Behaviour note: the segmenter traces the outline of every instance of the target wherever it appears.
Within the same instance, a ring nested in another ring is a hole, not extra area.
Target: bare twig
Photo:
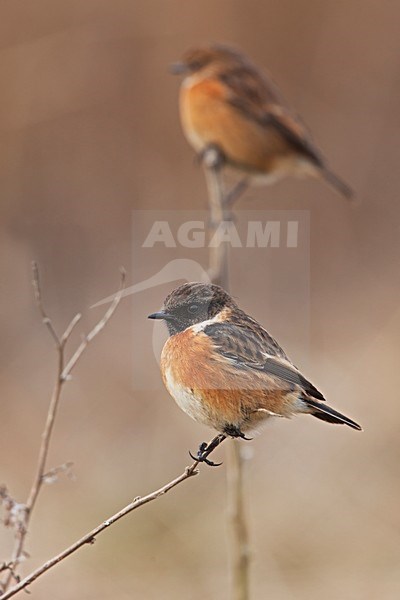
[[[70,323],[67,327],[61,338],[60,344],[65,345],[71,335],[73,330],[77,323],[81,320],[82,316],[80,313],[77,313]]]
[[[99,534],[119,520],[136,509],[152,501],[157,499],[181,483],[198,474],[197,466],[200,463],[196,460],[191,466],[187,467],[182,474],[155,491],[143,497],[137,497],[130,503],[118,512],[111,516],[71,545],[39,567],[26,577],[20,581],[1,596],[1,600],[7,600],[22,590],[25,589],[39,577],[66,558],[85,545],[94,543],[95,539]]]
[[[209,275],[212,282],[221,286],[229,292],[229,243],[223,239],[224,234],[232,222],[230,211],[233,202],[247,187],[247,181],[243,180],[231,192],[225,193],[221,170],[222,158],[215,148],[211,148],[204,155],[205,172],[208,190],[210,211],[210,235],[212,242],[209,247]],[[230,525],[232,586],[234,600],[249,600],[249,544],[243,496],[243,462],[240,443],[236,440],[229,440],[228,448],[227,475],[227,486],[229,525]]]
[[[57,347],[61,344],[57,334],[54,329],[52,324],[43,307],[41,290],[40,283],[39,271],[38,266],[36,262],[32,262],[32,272],[33,278],[32,283],[34,291],[34,296],[40,313],[42,317],[42,320],[48,329],[55,342]]]
[[[64,362],[64,348],[71,335],[74,328],[81,318],[80,313],[73,318],[60,338],[57,334],[43,306],[38,266],[34,261],[32,265],[34,296],[43,321],[56,345],[58,356],[57,374],[50,402],[40,448],[35,474],[26,503],[22,505],[23,510],[16,529],[16,538],[11,559],[8,564],[12,565],[12,569],[9,569],[4,581],[0,588],[3,594],[7,591],[12,581],[15,577],[15,571],[25,553],[24,548],[25,541],[31,516],[41,488],[45,480],[45,471],[52,433],[59,404],[62,387],[90,341],[102,330],[115,311],[121,299],[125,280],[125,271],[121,270],[121,287],[113,302],[102,318],[84,339],[66,366]]]
[[[114,313],[121,300],[125,285],[126,273],[124,269],[121,269],[121,282],[119,291],[115,296],[112,302],[102,318],[94,327],[83,339],[80,345],[67,364],[62,371],[61,378],[64,380],[70,376],[72,370],[75,366],[88,345],[99,332],[103,329]],[[71,331],[75,320],[73,320],[70,325]],[[68,327],[66,331],[68,333]],[[78,316],[74,318],[77,319]]]

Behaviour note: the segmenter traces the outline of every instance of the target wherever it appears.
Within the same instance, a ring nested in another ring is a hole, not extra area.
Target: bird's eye
[[[190,62],[189,65],[190,70],[194,72],[198,70],[202,67],[202,65],[201,61],[197,60],[194,60]]]
[[[198,313],[200,307],[197,304],[193,304],[188,307],[188,312],[192,315],[194,315]]]

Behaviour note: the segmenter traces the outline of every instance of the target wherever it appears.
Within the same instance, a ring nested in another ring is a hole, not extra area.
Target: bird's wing
[[[298,115],[288,109],[274,84],[259,71],[249,65],[221,72],[220,78],[227,87],[228,91],[228,102],[249,119],[257,122],[266,128],[270,127],[279,132],[285,140],[319,166],[324,165],[324,160],[319,150],[313,141],[309,131]]]
[[[323,396],[312,383],[307,380],[289,360],[276,341],[257,323],[249,318],[250,326],[243,326],[230,322],[214,323],[206,326],[203,331],[212,341],[216,352],[233,363],[236,368],[241,369],[254,370],[275,378],[284,383],[300,387],[306,395],[319,400],[325,400]]]
[[[303,123],[299,116],[295,114],[288,109],[276,104],[270,104],[265,106],[264,120],[265,126],[269,126],[273,127],[281,133],[296,149],[304,154],[314,162],[318,166],[323,167],[325,161],[320,151],[312,139],[310,132]]]

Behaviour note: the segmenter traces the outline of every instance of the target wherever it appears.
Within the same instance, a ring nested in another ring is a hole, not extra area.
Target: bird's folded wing
[[[298,115],[286,107],[273,83],[268,80],[256,71],[246,69],[226,73],[220,77],[228,88],[228,96],[227,101],[249,119],[257,122],[264,127],[270,127],[281,134],[286,141],[318,165],[322,165],[324,160],[312,139],[311,134]]]
[[[300,387],[306,395],[319,400],[325,400],[320,391],[299,372],[297,368],[289,361],[283,351],[277,343],[261,326],[253,327],[241,326],[230,322],[209,324],[203,331],[213,342],[215,352],[228,359],[239,369],[248,369],[263,372],[267,375],[274,377],[283,382]]]
[[[264,371],[270,375],[274,375],[287,382],[300,386],[307,395],[322,401],[325,399],[321,392],[310,382],[292,365],[287,363],[281,359],[273,357],[268,357],[264,365]]]
[[[298,115],[297,115],[285,108],[275,104],[265,105],[264,121],[266,126],[272,126],[277,130],[295,147],[301,152],[309,157],[313,162],[319,166],[324,165],[324,160],[319,150],[313,141],[310,133]]]

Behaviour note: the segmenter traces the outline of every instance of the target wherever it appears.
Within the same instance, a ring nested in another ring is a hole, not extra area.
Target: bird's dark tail
[[[340,413],[326,405],[320,402],[315,401],[308,398],[304,398],[304,400],[310,410],[309,412],[315,417],[330,423],[339,424],[345,424],[357,430],[362,431],[362,427],[355,422],[349,418]]]
[[[352,189],[341,179],[333,172],[324,166],[322,169],[322,174],[325,180],[333,187],[343,196],[348,200],[354,200],[354,193]]]

